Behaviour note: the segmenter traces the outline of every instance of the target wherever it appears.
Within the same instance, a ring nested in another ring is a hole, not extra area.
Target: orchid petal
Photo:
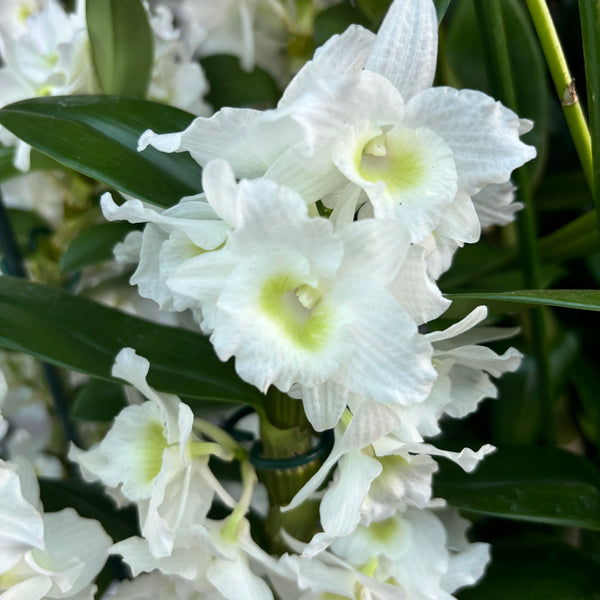
[[[418,92],[431,86],[435,75],[438,41],[437,30],[438,26],[436,13],[433,2],[421,0],[403,0],[392,3],[380,27],[365,67],[386,77],[398,88],[406,101]]]

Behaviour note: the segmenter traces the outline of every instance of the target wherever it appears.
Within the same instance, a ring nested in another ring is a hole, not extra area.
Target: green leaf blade
[[[223,403],[262,404],[262,393],[239,379],[231,361],[224,363],[219,360],[207,338],[197,333],[156,324],[102,305],[90,300],[37,284],[10,277],[0,277],[0,346],[33,355],[45,361],[103,379],[117,381],[110,373],[115,357],[122,347],[132,347],[151,362],[148,382],[158,390],[186,397]]]
[[[468,511],[515,520],[579,527],[600,531],[600,475],[585,459],[562,450],[549,447],[523,447],[519,448],[502,448],[484,460],[474,473],[467,474],[452,464],[443,464],[434,484],[435,494],[445,498],[450,504]]]
[[[109,96],[93,96],[37,97],[0,108],[0,123],[30,145],[64,165],[130,195],[157,205],[168,207],[178,202],[181,197],[201,192],[201,168],[188,155],[162,153],[152,148],[137,152],[137,145],[140,135],[149,127],[159,134],[184,130],[193,119],[193,115],[172,107],[149,101]]]
[[[142,98],[146,96],[151,77],[153,65],[153,35],[146,11],[140,0],[88,0],[86,4],[86,18],[94,66],[102,91],[107,94],[117,94]]]
[[[600,290],[514,290],[516,291],[493,292],[480,292],[452,294],[446,296],[454,302],[460,303],[465,300],[473,300],[486,303],[509,303],[518,307],[520,304],[543,306],[548,306],[595,311],[600,311]]]

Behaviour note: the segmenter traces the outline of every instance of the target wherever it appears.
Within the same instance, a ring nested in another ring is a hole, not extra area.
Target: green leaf
[[[510,307],[505,307],[504,311],[522,304],[545,306],[551,306],[596,311],[600,311],[600,290],[518,290],[516,291],[494,292],[495,293],[481,292],[453,294],[448,294],[447,297],[459,305],[465,300],[475,300],[479,303],[483,302],[492,305],[496,303],[509,303]],[[470,305],[474,303],[466,302]]]
[[[84,267],[113,259],[113,247],[124,238],[128,233],[137,227],[125,222],[113,222],[93,225],[82,231],[76,236],[60,259],[60,266],[64,273],[79,270]]]
[[[107,94],[117,94],[144,98],[147,93],[152,73],[154,58],[153,35],[146,11],[140,0],[86,0],[86,19],[90,42],[92,57],[95,69],[102,91]]]
[[[96,379],[92,379],[79,390],[70,411],[70,415],[73,419],[85,421],[111,421],[127,404],[122,385],[117,383]]]
[[[268,73],[259,67],[255,67],[250,73],[243,70],[237,57],[228,55],[217,55],[203,58],[201,64],[209,83],[209,91],[206,98],[216,111],[224,106],[239,107],[271,107],[275,105],[280,97],[280,93],[274,80]]]
[[[149,101],[106,96],[58,96],[31,99],[15,103],[0,109],[0,123],[26,142],[64,165],[139,199],[163,206],[172,206],[183,196],[195,194],[201,191],[201,168],[187,154],[163,153],[151,148],[138,153],[137,144],[140,135],[149,127],[159,134],[184,130],[195,117],[178,109]]]
[[[520,117],[532,119],[535,124],[534,129],[522,138],[524,142],[532,144],[537,148],[538,158],[534,161],[536,177],[540,175],[547,151],[547,137],[549,118],[549,94],[547,82],[545,62],[532,26],[525,11],[518,0],[502,0],[501,4],[503,21],[509,43],[508,49],[511,69],[515,81],[520,83],[515,90],[517,104]],[[492,95],[492,87],[487,74],[481,36],[475,13],[473,0],[462,0],[456,3],[456,10],[452,13],[443,50],[447,65],[450,71],[451,85],[480,90]]]
[[[492,559],[482,582],[473,588],[460,591],[456,596],[461,600],[600,600],[600,569],[598,563],[590,559],[588,555],[560,540],[554,538],[537,536],[529,538],[521,537],[504,541],[492,545]]]
[[[62,291],[10,277],[0,277],[0,345],[6,348],[27,353],[54,364],[104,379],[115,380],[111,375],[111,369],[116,355],[122,347],[132,347],[151,363],[148,381],[155,389],[194,399],[255,404],[261,404],[263,394],[237,377],[232,361],[223,364],[216,356],[208,338],[197,333],[156,324],[102,305],[85,298],[72,296]]]
[[[54,512],[69,507],[74,508],[80,516],[98,520],[115,542],[139,534],[137,524],[137,512],[133,506],[117,509],[113,500],[107,496],[102,485],[87,483],[79,479],[59,480],[40,477],[39,481],[41,498],[45,512]]]
[[[574,526],[600,531],[600,474],[585,459],[565,451],[550,447],[520,447],[516,448],[501,448],[483,461],[473,473],[468,474],[452,463],[444,460],[434,482],[434,496],[443,497],[453,506],[470,511],[515,520]]]
[[[314,42],[316,46],[320,46],[326,42],[329,38],[336,34],[342,33],[350,25],[355,23],[369,28],[370,21],[361,10],[349,4],[338,4],[327,9],[322,12],[316,17],[314,25]]]

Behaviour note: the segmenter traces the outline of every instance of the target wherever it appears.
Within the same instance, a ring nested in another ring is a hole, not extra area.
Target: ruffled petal
[[[519,136],[520,121],[515,113],[485,94],[471,90],[457,90],[445,87],[427,89],[412,98],[406,105],[406,121],[415,127],[427,127],[443,138],[453,151],[458,174],[459,189],[471,196],[477,193],[486,185],[492,183],[500,184],[508,181],[513,170],[537,156],[535,148],[520,141]]]

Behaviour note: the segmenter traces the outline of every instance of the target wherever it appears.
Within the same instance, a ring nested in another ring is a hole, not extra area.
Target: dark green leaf
[[[132,506],[122,509],[117,509],[114,501],[105,494],[103,487],[99,484],[90,484],[78,479],[62,480],[40,478],[40,496],[46,512],[55,512],[68,507],[74,508],[80,516],[98,520],[115,542],[138,534],[137,519],[137,512]]]
[[[314,41],[316,46],[320,46],[326,42],[329,38],[336,34],[342,33],[350,25],[355,23],[369,28],[370,23],[369,19],[357,8],[349,4],[338,4],[327,9],[322,12],[316,17],[314,25]]]
[[[226,55],[216,55],[203,58],[201,63],[209,83],[210,90],[206,97],[207,101],[217,110],[224,106],[241,107],[271,107],[275,105],[280,97],[280,93],[274,80],[268,73],[259,67],[255,67],[250,73],[243,70],[237,57]]]
[[[518,0],[502,0],[501,5],[503,19],[509,45],[508,49],[511,69],[514,79],[519,84],[515,90],[519,116],[533,120],[535,124],[533,131],[523,137],[523,141],[535,145],[538,151],[538,158],[535,162],[536,175],[540,174],[545,158],[547,147],[547,140],[549,95],[547,83],[545,62],[534,31],[526,13]],[[492,94],[492,88],[487,74],[480,31],[475,16],[473,0],[461,0],[452,15],[444,45],[444,54],[450,73],[450,84],[459,87],[477,89]]]
[[[511,291],[490,293],[486,292],[451,294],[446,295],[460,306],[463,300],[470,301],[474,300],[477,302],[492,305],[499,302],[508,304],[503,310],[508,310],[521,304],[544,306],[551,306],[596,311],[600,311],[600,290],[517,290]],[[471,301],[466,304],[473,304]]]
[[[113,249],[116,243],[122,241],[127,234],[135,228],[135,226],[125,222],[95,224],[80,232],[78,236],[74,239],[60,259],[60,268],[66,272],[75,271],[87,266],[110,260],[113,256]]]
[[[105,96],[66,96],[37,98],[15,103],[0,109],[0,123],[26,142],[65,165],[121,191],[160,206],[170,206],[178,202],[182,196],[195,194],[201,191],[201,168],[186,154],[167,154],[148,148],[140,153],[136,150],[140,134],[150,127],[158,134],[184,130],[193,119],[193,115],[172,107],[148,101]]]
[[[581,551],[557,539],[536,537],[534,538],[520,538],[503,541],[492,546],[492,560],[481,583],[474,588],[461,591],[457,596],[461,600],[600,600],[600,566]]]
[[[449,504],[465,510],[511,519],[560,525],[568,525],[591,529],[600,530],[600,475],[585,459],[565,451],[550,447],[521,447],[517,448],[501,448],[482,462],[474,473],[467,474],[454,464],[444,461],[434,483],[435,495],[445,498]]]
[[[150,82],[154,60],[153,35],[145,8],[140,0],[86,0],[86,18],[94,67],[102,90],[105,94],[117,94],[145,98]]]
[[[72,296],[59,290],[9,277],[0,277],[0,345],[6,348],[31,354],[51,363],[105,379],[113,379],[110,373],[116,355],[122,347],[132,347],[151,362],[148,383],[159,390],[187,397],[207,400],[257,404],[262,403],[262,395],[253,387],[240,380],[236,375],[232,361],[223,364],[217,357],[208,339],[200,334],[156,324],[134,317],[84,298]]]
[[[117,383],[96,379],[92,379],[87,383],[78,391],[71,409],[70,414],[73,419],[87,421],[111,421],[127,404],[122,385]]]

